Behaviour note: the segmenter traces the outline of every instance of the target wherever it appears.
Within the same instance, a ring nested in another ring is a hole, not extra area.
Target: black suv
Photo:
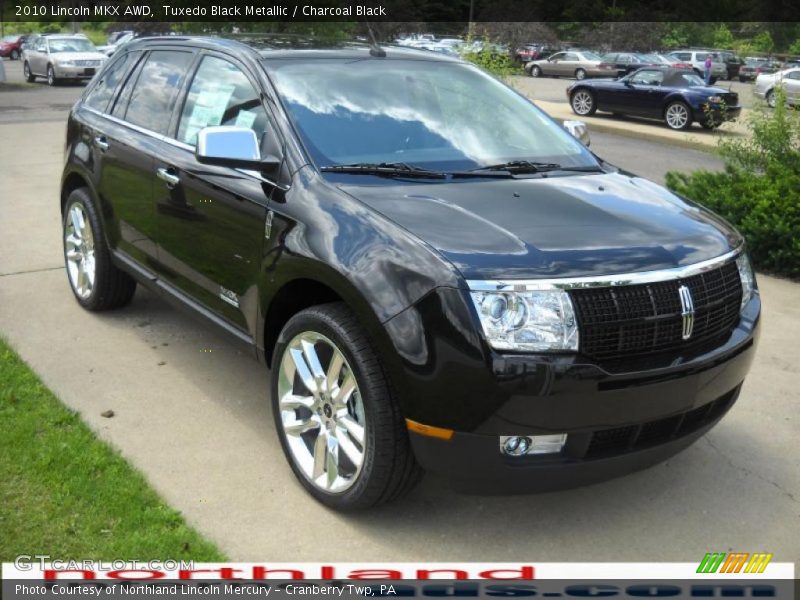
[[[740,235],[717,216],[661,187],[604,163],[528,100],[470,64],[438,54],[410,49],[353,45],[288,47],[282,44],[176,37],[140,40],[125,46],[97,75],[69,116],[61,199],[64,251],[69,281],[77,301],[88,310],[116,309],[131,301],[137,281],[222,328],[272,369],[270,399],[281,444],[299,481],[315,498],[337,509],[363,508],[395,498],[412,487],[424,469],[443,474],[460,486],[494,493],[567,487],[623,474],[668,458],[710,430],[735,402],[754,355],[761,302]]]

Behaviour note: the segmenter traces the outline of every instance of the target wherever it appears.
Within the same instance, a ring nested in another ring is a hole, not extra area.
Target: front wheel
[[[676,101],[669,104],[665,109],[664,118],[666,125],[673,130],[684,130],[689,128],[692,122],[690,110],[687,104],[681,101]]]
[[[10,54],[10,60],[17,60],[21,57],[20,56],[19,50],[15,50],[17,49],[13,50],[12,50]]]
[[[775,108],[777,103],[776,97],[774,91],[775,90],[771,90],[769,91],[768,91],[765,98],[766,100],[767,105],[771,108]]]
[[[586,71],[581,68],[577,68],[574,74],[576,79],[578,80],[582,80],[586,78]]]
[[[590,116],[596,112],[597,108],[594,96],[589,90],[581,89],[573,93],[570,100],[571,107],[576,114],[582,116]]]
[[[530,73],[530,75],[537,78],[542,76],[542,71],[540,67],[536,65],[535,65],[531,68]]]
[[[297,479],[314,498],[331,508],[344,511],[364,509],[395,499],[411,489],[420,478],[421,471],[412,453],[404,420],[376,353],[355,314],[343,303],[332,303],[303,310],[289,320],[282,331],[274,352],[271,388],[274,419],[283,450]]]
[[[747,78],[742,76],[739,76],[739,80],[741,83],[745,83],[747,82]]]
[[[49,86],[56,86],[59,82],[55,75],[54,69],[53,69],[52,65],[48,65],[47,70],[47,82]]]
[[[76,299],[86,310],[97,311],[118,308],[129,303],[135,291],[136,283],[128,274],[121,271],[112,263],[110,253],[105,241],[100,217],[89,192],[83,187],[72,192],[67,199],[63,221],[63,237],[64,255],[68,279]]]
[[[23,72],[25,79],[28,83],[32,83],[36,81],[36,77],[31,71],[29,63],[26,61],[23,66]]]

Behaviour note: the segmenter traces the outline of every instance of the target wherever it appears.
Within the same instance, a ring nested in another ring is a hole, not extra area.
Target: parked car
[[[549,56],[555,52],[555,50],[541,44],[527,44],[517,50],[516,55],[517,59],[523,63],[523,64]]]
[[[687,62],[682,62],[674,57],[659,53],[649,53],[642,56],[649,65],[656,65],[667,66],[679,69],[693,69],[694,68],[692,64]]]
[[[589,77],[606,75],[599,68],[601,57],[590,51],[564,51],[552,55],[545,59],[531,61],[525,65],[526,72],[533,77],[548,76],[573,77],[580,80]]]
[[[17,35],[7,35],[0,39],[0,57],[7,58],[11,60],[18,60],[21,56],[22,52],[22,48],[27,36],[15,34]]]
[[[735,52],[723,50],[718,52],[719,56],[721,57],[726,66],[727,72],[726,79],[733,80],[738,77],[740,69],[744,62]]]
[[[112,56],[117,50],[135,39],[136,33],[132,32],[126,32],[122,35],[117,37],[114,41],[104,46],[97,47],[97,50],[102,53],[107,57]]]
[[[769,74],[777,72],[780,67],[779,63],[771,59],[763,58],[746,58],[744,64],[740,67],[739,74],[739,78],[740,82],[754,81],[761,74]]]
[[[66,277],[79,305],[95,312],[130,303],[138,282],[216,325],[271,367],[270,396],[277,435],[297,480],[314,498],[335,509],[361,509],[396,498],[415,485],[422,468],[491,493],[567,487],[621,475],[666,459],[704,435],[734,405],[756,350],[760,300],[741,236],[721,218],[655,184],[616,169],[596,157],[531,102],[471,64],[432,53],[422,62],[416,50],[362,46],[274,48],[196,37],[134,41],[112,58],[70,112],[60,195]]]
[[[37,77],[46,77],[48,84],[54,86],[64,80],[87,80],[92,78],[103,63],[106,57],[97,51],[93,44],[83,35],[48,35],[37,37],[34,47],[26,49],[24,56],[23,72],[27,82],[34,82]]]
[[[704,76],[705,64],[705,60],[710,54],[712,59],[711,74],[711,84],[720,79],[726,79],[728,72],[726,65],[718,54],[709,51],[687,50],[679,50],[668,53],[669,55],[684,63],[688,63],[692,64],[694,70],[701,78]]]
[[[619,53],[613,52],[602,55],[602,61],[598,67],[606,76],[621,77],[645,66],[655,66],[660,63],[654,59],[644,57],[648,56],[635,53]]]
[[[742,111],[737,94],[721,88],[707,86],[699,76],[685,69],[675,69],[667,67],[647,67],[618,80],[607,79],[574,83],[568,88],[567,92],[573,112],[581,116],[589,116],[597,110],[663,120],[669,128],[679,130],[687,129],[696,121],[706,128],[714,128],[724,121],[736,119]]]
[[[800,67],[783,70],[770,74],[759,74],[756,79],[753,93],[758,97],[764,99],[771,108],[775,107],[777,102],[776,91],[778,87],[782,87],[786,96],[786,101],[789,105],[794,106],[800,105]]]
[[[133,30],[119,30],[109,34],[106,41],[106,45],[110,46],[115,44],[121,37],[134,33]]]

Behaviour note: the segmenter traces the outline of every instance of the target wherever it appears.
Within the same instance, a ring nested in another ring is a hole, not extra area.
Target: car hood
[[[611,172],[611,174],[481,181],[467,180],[446,184],[415,183],[390,185],[344,184],[340,188],[414,234],[442,254],[468,279],[570,277],[647,271],[688,265],[725,254],[743,243],[739,234],[720,218],[694,204],[684,201],[664,188],[641,178]]]
[[[50,55],[55,58],[56,61],[61,61],[68,60],[72,61],[77,60],[103,60],[107,58],[105,55],[99,52],[57,52]]]

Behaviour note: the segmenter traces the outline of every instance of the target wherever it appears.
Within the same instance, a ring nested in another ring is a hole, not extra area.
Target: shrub
[[[720,139],[718,149],[726,164],[724,172],[699,171],[688,173],[669,172],[665,180],[670,189],[705,206],[730,221],[747,239],[749,253],[757,269],[796,278],[800,277],[800,119],[797,114],[786,107],[783,93],[778,91],[777,107],[770,111],[762,109],[754,110],[748,121],[751,136],[743,139]]]
[[[497,77],[503,78],[519,72],[519,66],[515,65],[510,56],[506,53],[500,51],[486,40],[483,45],[482,50],[475,52],[464,52],[461,57],[471,62],[489,72]]]

